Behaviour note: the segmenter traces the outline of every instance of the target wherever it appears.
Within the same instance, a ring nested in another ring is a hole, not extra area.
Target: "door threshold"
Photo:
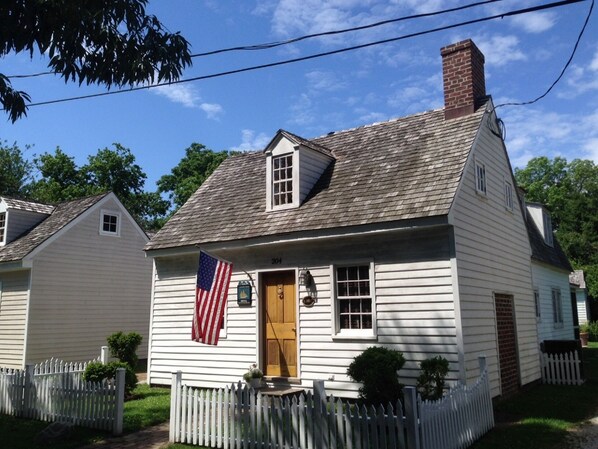
[[[288,385],[301,385],[301,379],[296,377],[291,377],[271,376],[264,376],[263,379],[265,382],[273,384],[277,386]]]

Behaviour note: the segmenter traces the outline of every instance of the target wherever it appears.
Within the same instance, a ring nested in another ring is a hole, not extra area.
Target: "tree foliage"
[[[188,43],[180,34],[168,32],[156,17],[145,13],[146,0],[77,1],[67,0],[3,0],[0,4],[0,57],[13,53],[27,52],[31,58],[36,52],[49,58],[48,66],[51,71],[61,76],[65,82],[73,82],[102,85],[106,87],[132,85],[145,82],[173,81],[179,78],[185,66],[191,65]],[[25,114],[30,97],[24,92],[16,90],[7,76],[0,74],[0,102],[13,122]]]
[[[589,160],[576,159],[570,162],[560,156],[552,160],[546,157],[538,157],[531,160],[524,169],[516,169],[515,174],[518,184],[526,190],[526,198],[530,201],[540,202],[546,206],[551,213],[553,224],[560,243],[575,268],[584,270],[590,295],[598,299],[598,166]]]
[[[226,158],[235,153],[230,153],[226,151],[215,152],[198,143],[194,143],[185,150],[185,155],[181,160],[178,165],[173,168],[170,174],[164,175],[157,182],[159,192],[167,194],[177,209],[183,205],[188,199]]]
[[[30,181],[32,166],[30,162],[24,158],[22,150],[18,147],[16,143],[8,146],[7,142],[0,142],[0,193],[9,196],[24,196],[26,187]]]

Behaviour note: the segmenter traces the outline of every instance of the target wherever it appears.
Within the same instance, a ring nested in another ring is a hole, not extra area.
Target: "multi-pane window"
[[[505,206],[508,210],[512,211],[514,207],[513,196],[513,190],[512,185],[508,182],[505,181]]]
[[[476,161],[475,165],[476,183],[476,188],[477,192],[486,195],[487,191],[487,184],[485,166],[483,163]]]
[[[551,219],[550,215],[545,212],[543,212],[543,219],[544,235],[546,244],[550,246],[553,246],[553,233]]]
[[[100,230],[101,234],[108,235],[112,235],[116,236],[120,235],[120,214],[116,212],[112,212],[102,211],[101,215]]]
[[[555,327],[559,327],[563,326],[562,306],[561,297],[561,291],[557,288],[552,288],[552,296],[553,318],[553,322]]]
[[[535,289],[534,292],[535,316],[536,315],[536,320],[540,321],[541,317],[540,297],[539,290]]]
[[[273,158],[272,187],[272,202],[273,206],[279,206],[293,203],[293,181],[292,176],[293,168],[292,163],[293,155],[277,156]]]
[[[338,323],[339,330],[352,329],[373,329],[372,299],[370,287],[370,269],[369,265],[359,265],[361,266],[339,267],[336,268],[336,289],[338,305]]]
[[[4,237],[6,228],[6,212],[2,212],[1,214],[0,212],[0,243],[4,243],[5,239]]]

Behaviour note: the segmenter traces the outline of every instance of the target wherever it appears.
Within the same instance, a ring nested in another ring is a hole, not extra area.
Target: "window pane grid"
[[[281,156],[273,158],[273,205],[277,206],[280,205],[291,204],[293,200],[292,161],[292,155],[285,156]]]
[[[484,164],[480,163],[476,163],[475,168],[476,166],[476,187],[477,191],[481,193],[486,194],[486,177],[485,168]]]
[[[369,266],[365,266],[351,267],[338,267],[336,272],[337,276],[336,284],[339,309],[339,329],[373,329],[372,308],[372,299],[370,295]]]
[[[114,215],[104,214],[103,219],[103,224],[102,228],[104,232],[113,233],[117,233],[117,225],[118,217]]]
[[[7,213],[4,212],[0,213],[0,243],[4,242],[4,236],[6,224],[6,214]]]

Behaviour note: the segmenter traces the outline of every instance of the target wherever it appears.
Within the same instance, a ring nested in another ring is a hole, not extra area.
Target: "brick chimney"
[[[485,84],[484,65],[485,60],[484,56],[471,39],[468,39],[442,48],[441,53],[443,64],[443,75],[445,110],[445,120],[472,114],[486,96]]]

